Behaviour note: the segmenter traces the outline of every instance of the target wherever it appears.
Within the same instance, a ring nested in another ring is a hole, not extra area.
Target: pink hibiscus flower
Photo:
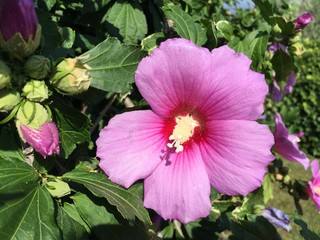
[[[311,164],[311,168],[313,177],[309,182],[307,188],[306,186],[306,190],[309,196],[314,202],[318,211],[320,212],[320,176],[319,165],[318,160],[314,160]]]
[[[210,193],[210,185],[221,193],[231,195],[245,195],[261,186],[267,166],[274,158],[270,151],[274,141],[268,127],[254,122],[263,113],[263,104],[268,88],[263,75],[250,70],[251,60],[244,55],[235,52],[226,45],[210,52],[205,48],[199,47],[187,39],[171,39],[162,43],[152,54],[141,61],[136,72],[135,81],[140,92],[150,105],[152,110],[131,111],[115,116],[101,132],[97,142],[97,155],[100,159],[100,166],[113,182],[128,187],[140,179],[144,179],[144,206],[153,209],[165,219],[175,219],[185,223],[207,216],[211,210]]]
[[[274,133],[275,143],[274,147],[276,152],[280,155],[286,159],[290,161],[299,163],[307,170],[309,166],[309,160],[304,152],[301,151],[298,146],[298,142],[300,141],[299,137],[301,136],[301,133],[295,134],[289,134],[289,130],[288,130],[283,122],[281,117],[280,114],[276,114],[275,117],[275,131]]]

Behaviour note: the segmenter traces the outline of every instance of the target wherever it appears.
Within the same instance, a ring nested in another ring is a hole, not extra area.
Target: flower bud
[[[38,103],[33,102],[29,101],[25,101],[20,107],[17,113],[16,117],[21,123],[22,124],[35,129],[39,130],[42,125],[46,123],[51,121],[51,119],[45,107]]]
[[[15,106],[19,104],[20,100],[20,93],[13,89],[9,90],[8,89],[4,89],[0,91],[0,112],[4,112],[6,113],[12,110]]]
[[[21,122],[17,121],[17,127],[22,138],[24,140],[29,144],[39,153],[45,158],[50,155],[57,154],[59,154],[60,150],[59,145],[59,137],[58,130],[54,122],[48,122],[43,124],[38,130],[26,125],[22,124]]]
[[[297,30],[301,30],[305,28],[313,19],[313,17],[311,13],[309,12],[305,12],[307,13],[304,13],[294,20],[293,22],[295,25],[295,29]]]
[[[33,55],[27,60],[24,66],[24,70],[27,76],[28,76],[34,79],[43,79],[47,76],[51,69],[51,63],[49,59],[43,56],[39,55]]]
[[[4,50],[5,50],[15,57],[21,59],[32,54],[39,45],[40,41],[41,33],[41,28],[38,21],[33,0],[3,0],[0,9],[0,44]]]
[[[24,86],[22,91],[24,96],[31,101],[40,102],[44,101],[44,100],[48,99],[49,95],[48,92],[48,88],[45,83],[44,81],[35,80],[31,80]]]
[[[11,71],[9,67],[8,67],[4,61],[0,60],[0,90],[6,87],[11,86]]]
[[[58,64],[55,75],[51,78],[50,82],[57,88],[57,90],[63,94],[69,95],[73,95],[81,93],[85,91],[89,88],[91,80],[89,73],[90,67],[87,65],[82,63],[80,58],[67,58]]]

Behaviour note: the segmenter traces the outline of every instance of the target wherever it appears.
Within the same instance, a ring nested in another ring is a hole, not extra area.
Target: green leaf
[[[229,22],[225,20],[221,20],[216,23],[216,29],[220,32],[223,37],[229,41],[230,41],[233,36],[233,27]]]
[[[70,239],[81,240],[88,239],[88,233],[84,227],[78,222],[68,215],[69,214],[65,211],[64,207],[59,206],[58,208],[57,219],[57,223],[61,230],[62,231],[63,239],[67,240]]]
[[[163,32],[157,32],[155,33],[150,35],[142,40],[141,45],[143,50],[148,52],[149,55],[155,48],[157,48],[161,41],[163,41],[165,38],[165,36]]]
[[[76,145],[86,142],[90,142],[90,135],[88,129],[90,125],[89,120],[85,115],[73,108],[68,106],[56,97],[54,97],[54,102],[51,104],[56,108],[54,108],[57,126],[59,130],[60,143],[62,148],[60,149],[62,150],[60,154],[65,158],[69,158],[68,157],[76,147]]]
[[[25,158],[22,151],[21,145],[17,131],[15,126],[7,125],[0,127],[0,158],[15,158],[19,159],[23,161],[25,160]]]
[[[141,5],[137,2],[117,1],[108,11],[104,17],[103,16],[102,22],[107,21],[107,29],[109,33],[113,36],[117,37],[125,43],[128,44],[136,44],[140,40],[142,40],[147,33],[148,29],[146,18],[143,12]]]
[[[263,191],[263,201],[265,205],[269,200],[271,200],[273,197],[273,187],[270,174],[266,174],[264,179],[262,187]]]
[[[294,222],[301,227],[300,234],[304,239],[309,240],[318,240],[320,239],[320,235],[317,234],[309,229],[308,230],[308,226],[307,223],[300,219],[295,219]]]
[[[64,196],[69,195],[71,192],[71,190],[68,184],[69,183],[67,183],[56,178],[57,179],[51,179],[46,183],[46,187],[48,191],[52,196],[56,198],[60,198]]]
[[[17,159],[0,159],[0,227],[0,239],[24,239],[22,240],[45,239],[51,240],[61,239],[60,231],[54,220],[55,213],[53,201],[50,195],[44,187],[40,186],[38,182],[39,176],[33,168],[27,164]]]
[[[252,60],[253,60],[254,65],[255,65],[264,61],[266,51],[269,37],[269,35],[266,31],[262,32],[257,30],[257,31],[250,32],[243,41],[248,47],[249,45],[248,52],[245,54]]]
[[[1,199],[0,218],[1,225],[0,228],[0,239],[22,239],[26,240],[41,239],[51,240],[61,239],[60,231],[55,222],[54,217],[54,206],[50,194],[42,187],[31,188],[29,193],[21,197],[10,200],[5,199]]]
[[[82,62],[89,65],[91,69],[89,73],[92,79],[90,86],[94,87],[98,89],[110,92],[119,93],[126,92],[130,90],[131,85],[134,81],[134,74],[136,70],[138,64],[145,55],[146,54],[140,50],[142,49],[132,46],[127,46],[120,43],[120,41],[115,38],[109,38],[81,56],[85,58]]]
[[[236,37],[234,37],[228,44],[228,46],[235,50],[236,52],[240,52],[248,56],[249,54],[250,49],[249,48],[248,43],[240,40],[240,38]]]
[[[272,1],[268,0],[253,0],[253,1],[258,8],[259,8],[261,15],[270,25],[274,25],[274,20],[272,18],[273,14],[274,16],[273,5],[273,0]]]
[[[242,239],[251,240],[262,240],[281,239],[277,231],[273,225],[269,223],[269,221],[264,218],[260,216],[256,218],[254,222],[244,221],[238,222],[232,221],[231,224],[231,230],[233,234],[232,238],[230,239],[237,240],[244,240]]]
[[[173,27],[175,31],[179,34],[180,37],[185,38],[191,40],[196,44],[200,46],[207,42],[206,32],[201,26],[200,24],[196,23],[195,22],[192,17],[177,6],[171,3],[165,5],[162,9],[167,19],[172,20],[174,23]]]
[[[294,68],[293,58],[283,51],[281,50],[277,50],[279,51],[276,51],[271,61],[274,71],[275,69],[276,75],[276,80],[279,81],[286,81],[289,76],[293,70]]]
[[[61,28],[60,31],[62,37],[64,41],[63,40],[62,47],[68,49],[69,49],[73,46],[75,39],[75,31],[72,29],[68,27],[64,27],[66,28]]]
[[[134,220],[136,217],[146,224],[150,223],[149,215],[147,211],[143,206],[141,199],[139,195],[132,191],[127,190],[119,186],[108,180],[106,176],[102,174],[75,169],[74,171],[67,173],[63,175],[63,179],[67,179],[77,183],[83,184],[87,188],[94,194],[99,197],[103,197],[107,199],[109,203],[117,207],[118,211],[122,214],[123,217],[129,220]]]
[[[104,206],[99,205],[99,204],[92,201],[89,197],[84,194],[77,192],[72,198],[77,209],[81,216],[90,227],[95,234],[100,239],[121,239],[119,235],[121,234],[120,228],[121,228],[113,214],[109,213]]]
[[[65,202],[63,206],[63,209],[66,214],[75,221],[79,223],[84,229],[85,227],[86,232],[90,233],[91,231],[89,227],[84,221],[81,217],[79,213],[74,204],[72,204]]]
[[[0,157],[0,194],[11,193],[15,192],[16,193],[24,193],[24,186],[31,184],[33,186],[35,182],[39,179],[39,175],[36,172],[31,166],[24,162],[19,159],[14,158],[6,159]],[[1,196],[0,199],[1,201]]]
[[[285,18],[281,17],[273,17],[274,22],[276,23],[281,30],[281,33],[283,37],[290,37],[294,32],[295,24],[294,26],[293,22],[286,22]]]

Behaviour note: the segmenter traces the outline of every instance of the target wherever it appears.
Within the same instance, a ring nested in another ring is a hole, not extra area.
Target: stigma
[[[177,153],[183,151],[184,147],[183,148],[183,143],[184,143],[190,139],[193,135],[194,133],[194,129],[200,124],[195,120],[193,119],[192,114],[189,114],[185,116],[179,116],[175,118],[176,124],[171,135],[169,136],[169,140],[173,142],[166,144],[170,148],[174,148]]]

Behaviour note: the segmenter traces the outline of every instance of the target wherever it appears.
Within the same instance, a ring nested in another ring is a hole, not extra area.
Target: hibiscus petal
[[[179,106],[188,105],[191,101],[193,109],[204,102],[204,96],[208,96],[212,93],[210,85],[212,85],[212,75],[213,69],[210,52],[207,49],[196,46],[193,42],[185,39],[170,39],[160,44],[159,48],[155,49],[150,56],[143,59],[138,66],[135,77],[135,81],[141,94],[150,105],[153,111],[157,114],[163,117],[169,116],[170,112]]]
[[[109,177],[113,181],[125,187],[128,187],[138,180],[146,177],[156,168],[161,161],[161,157],[164,153],[160,152],[166,150],[166,145],[167,139],[164,138],[163,129],[163,120],[153,113],[152,111],[147,110],[145,111],[133,111],[120,114],[111,119],[108,125],[102,130],[96,143],[97,145],[97,155],[100,159],[100,163],[99,165],[102,169]]]
[[[166,220],[171,219],[176,219],[183,223],[187,223],[199,218],[208,216],[211,208],[210,195],[210,186],[208,176],[198,148],[196,146],[177,154],[175,153],[169,155],[167,161],[161,163],[151,175],[145,179],[144,186],[144,206],[153,209]]]
[[[317,161],[316,159],[312,161],[310,165],[311,165],[311,169],[313,177],[316,177],[319,173],[319,166],[318,159]]]
[[[228,120],[224,121],[210,121],[206,140],[199,143],[201,153],[205,163],[210,180],[211,186],[221,193],[231,195],[246,195],[260,186],[267,169],[267,166],[274,158],[270,151],[274,142],[272,134],[266,125],[261,125],[253,121],[237,120]]]
[[[275,122],[276,122],[274,135],[275,143],[274,147],[276,152],[283,157],[288,160],[299,163],[307,170],[309,166],[309,160],[306,155],[306,154],[301,151],[300,150],[297,143],[300,139],[295,135],[290,135],[288,130],[283,122],[281,117],[280,114],[276,114],[275,117]]]
[[[268,92],[268,87],[264,79],[264,75],[250,70],[251,60],[243,54],[237,53],[226,45],[213,50],[212,53],[213,69],[214,83],[215,87],[212,89],[213,93],[206,100],[201,108],[202,112],[206,113],[209,120],[256,120],[263,113],[263,103]]]

